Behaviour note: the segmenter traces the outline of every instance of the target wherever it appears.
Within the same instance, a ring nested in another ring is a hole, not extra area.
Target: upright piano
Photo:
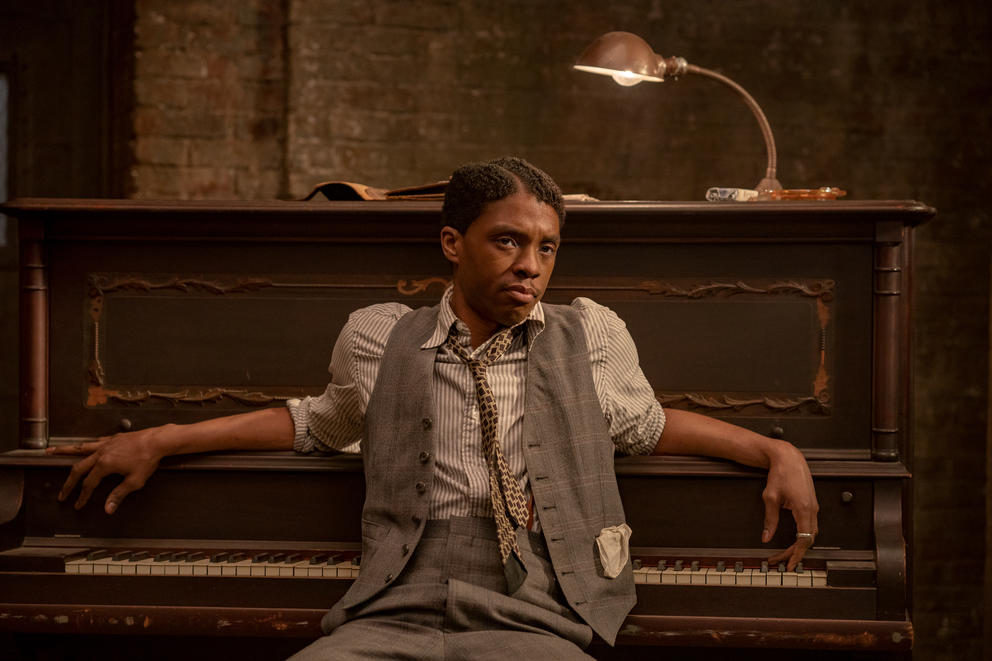
[[[222,637],[304,644],[319,635],[319,620],[361,569],[359,516],[364,492],[361,458],[353,454],[236,453],[172,458],[111,517],[101,511],[113,479],[108,479],[81,512],[55,498],[73,460],[45,455],[44,448],[167,423],[183,423],[264,407],[324,390],[332,343],[350,311],[375,302],[400,301],[414,307],[436,303],[451,275],[438,247],[440,203],[428,201],[304,202],[185,202],[21,198],[1,209],[18,220],[20,259],[20,436],[0,458],[0,632],[16,637],[61,633],[70,636]],[[722,461],[688,457],[617,457],[616,470],[631,529],[638,602],[618,637],[623,653],[594,646],[598,656],[645,654],[655,646],[795,649],[906,655],[913,646],[906,547],[910,525],[910,307],[912,231],[935,211],[915,201],[799,201],[738,203],[570,202],[562,247],[546,299],[559,303],[584,295],[613,308],[627,324],[638,346],[642,367],[663,405],[709,414],[796,444],[809,460],[821,509],[819,534],[799,572],[762,562],[793,541],[797,529],[786,512],[772,542],[761,544],[763,472]]]

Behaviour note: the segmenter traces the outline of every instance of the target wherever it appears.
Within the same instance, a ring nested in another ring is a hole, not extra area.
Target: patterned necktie
[[[510,472],[501,448],[497,432],[498,414],[495,398],[487,380],[487,368],[499,358],[511,344],[514,336],[514,329],[506,328],[497,333],[484,356],[475,360],[457,340],[457,328],[453,325],[447,339],[447,347],[469,366],[475,381],[484,450],[489,471],[490,496],[497,532],[501,560],[506,567],[510,592],[515,591],[525,574],[515,533],[515,528],[526,526],[529,514],[527,502],[517,481]]]

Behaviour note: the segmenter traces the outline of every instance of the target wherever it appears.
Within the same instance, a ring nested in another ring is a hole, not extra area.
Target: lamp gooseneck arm
[[[687,64],[684,72],[702,75],[714,79],[727,85],[740,95],[751,110],[758,122],[765,141],[767,152],[767,166],[765,178],[760,181],[756,189],[760,192],[767,192],[773,190],[781,190],[782,186],[777,179],[777,151],[771,128],[765,115],[755,99],[741,86],[725,76],[714,71],[691,64]]]

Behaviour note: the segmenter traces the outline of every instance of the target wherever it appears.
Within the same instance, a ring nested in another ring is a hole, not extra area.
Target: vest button
[[[418,493],[422,494],[426,492],[427,488],[427,486],[425,482],[419,481],[415,484],[415,487]]]
[[[424,430],[430,430],[432,427],[432,419],[430,418],[423,418],[422,422]]]
[[[384,581],[385,583],[389,583],[393,578],[393,575],[390,573],[385,576]]]
[[[419,461],[424,464],[428,463],[431,458],[431,453],[427,451],[421,451],[419,455]]]
[[[401,554],[405,556],[409,553],[410,549],[409,545],[407,544],[403,544],[401,548]]]

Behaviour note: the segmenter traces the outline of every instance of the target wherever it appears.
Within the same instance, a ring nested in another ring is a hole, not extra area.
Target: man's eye
[[[507,247],[511,247],[516,245],[515,241],[509,237],[500,237],[495,240],[499,245]]]
[[[545,245],[541,247],[542,252],[548,255],[554,255],[557,250],[557,246],[552,245],[548,244],[550,245]]]

